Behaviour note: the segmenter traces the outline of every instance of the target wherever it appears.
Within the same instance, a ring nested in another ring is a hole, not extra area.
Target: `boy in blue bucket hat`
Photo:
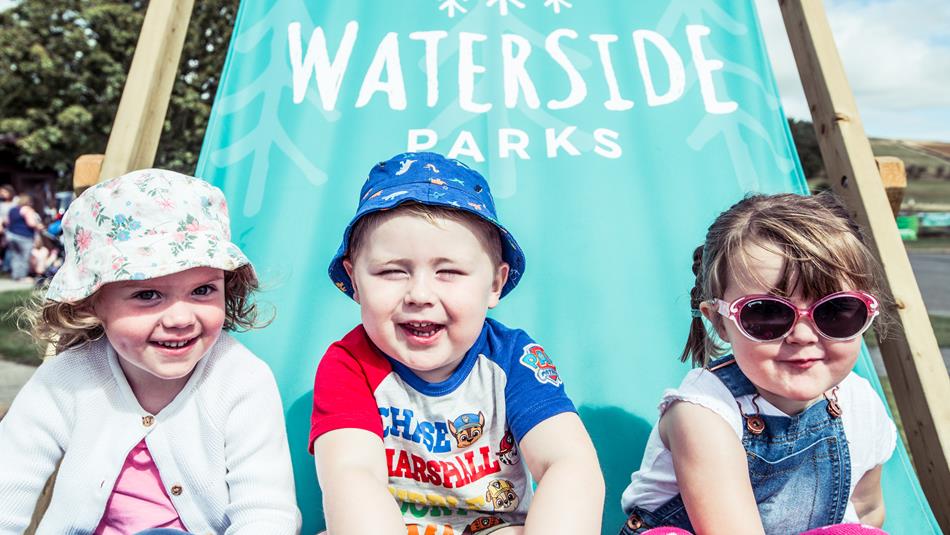
[[[373,167],[361,191],[357,210],[328,269],[332,282],[361,306],[362,323],[328,349],[316,372],[310,441],[324,498],[324,510],[329,534],[362,532],[368,529],[381,534],[442,534],[599,533],[605,486],[592,443],[563,387],[562,381],[544,349],[521,330],[511,329],[486,316],[519,282],[525,266],[524,255],[513,236],[499,222],[488,184],[482,175],[460,162],[434,153],[403,153]],[[537,483],[536,493],[532,490],[531,475]]]

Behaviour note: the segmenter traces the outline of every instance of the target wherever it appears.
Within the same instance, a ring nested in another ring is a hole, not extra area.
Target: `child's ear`
[[[510,270],[510,267],[508,263],[502,262],[496,269],[492,284],[491,291],[492,294],[489,303],[489,308],[494,308],[499,303],[502,291],[507,281]]]
[[[723,317],[719,315],[714,302],[710,301],[705,301],[700,303],[699,309],[703,315],[714,327],[720,339],[726,342],[730,342],[728,336],[726,329],[724,328]]]
[[[350,283],[352,287],[353,293],[353,298],[359,305],[360,301],[358,290],[353,272],[353,265],[351,261],[346,257],[343,261],[343,266],[346,272],[350,279]]]

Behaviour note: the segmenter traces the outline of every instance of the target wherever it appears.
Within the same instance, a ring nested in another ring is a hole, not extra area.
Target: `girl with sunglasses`
[[[807,197],[790,194],[749,196],[719,216],[710,227],[704,244],[694,252],[695,285],[691,292],[692,322],[682,361],[690,359],[697,369],[690,371],[677,389],[666,390],[660,404],[660,420],[649,438],[640,470],[634,473],[621,501],[627,517],[621,535],[642,534],[663,525],[662,533],[741,534],[797,534],[821,528],[820,534],[879,533],[884,517],[880,469],[895,448],[896,430],[872,385],[852,372],[861,347],[861,336],[881,312],[878,265],[846,211],[830,194]]]

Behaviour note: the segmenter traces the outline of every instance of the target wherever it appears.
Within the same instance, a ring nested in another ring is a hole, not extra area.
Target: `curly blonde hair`
[[[18,318],[18,328],[31,334],[38,345],[45,348],[52,343],[57,353],[100,339],[105,334],[101,321],[94,315],[93,308],[97,292],[77,302],[70,303],[47,300],[42,292],[36,292],[27,304],[19,309]],[[259,310],[257,304],[252,299],[252,294],[259,289],[259,283],[251,265],[244,265],[232,271],[224,271],[225,313],[224,330],[239,332],[266,326],[271,320],[258,321]]]

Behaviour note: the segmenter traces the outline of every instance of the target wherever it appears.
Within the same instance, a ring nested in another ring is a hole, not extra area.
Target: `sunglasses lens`
[[[863,329],[867,322],[869,313],[867,305],[859,297],[849,296],[839,296],[824,302],[814,309],[813,316],[816,327],[827,336],[833,338],[845,339],[854,337]]]
[[[753,338],[763,341],[774,340],[780,338],[790,330],[795,321],[797,312],[787,304],[777,300],[769,299],[756,299],[746,303],[740,311],[738,319],[744,331]]]

